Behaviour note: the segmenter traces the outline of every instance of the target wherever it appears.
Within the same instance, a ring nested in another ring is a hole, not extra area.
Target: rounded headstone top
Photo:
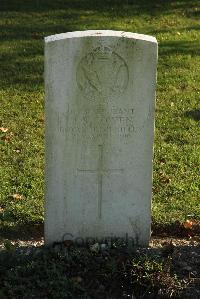
[[[94,36],[99,37],[122,37],[132,39],[140,40],[149,42],[153,43],[157,43],[157,42],[156,38],[152,36],[135,33],[122,31],[104,30],[88,30],[84,31],[77,31],[64,33],[52,35],[44,38],[46,43],[62,40],[65,39],[77,38],[86,37],[90,37]]]

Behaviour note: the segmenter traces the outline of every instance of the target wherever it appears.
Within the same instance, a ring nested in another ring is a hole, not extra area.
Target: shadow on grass
[[[122,20],[128,18],[145,14],[151,16],[173,12],[180,9],[185,10],[196,8],[197,2],[193,0],[185,1],[175,1],[171,0],[167,1],[161,0],[152,1],[142,0],[128,0],[124,1],[118,0],[113,1],[109,0],[99,0],[95,1],[91,0],[84,1],[76,0],[59,0],[53,1],[47,0],[20,0],[22,1],[12,0],[10,1],[4,0],[1,3],[2,18],[1,33],[1,37],[5,42],[1,52],[2,54],[0,59],[1,67],[0,81],[2,89],[9,87],[14,87],[24,89],[35,90],[35,88],[43,88],[43,48],[44,44],[43,39],[46,36],[58,33],[80,30],[85,30],[89,28],[96,29],[101,25],[101,29],[117,29],[110,26],[105,17],[109,20],[118,18]],[[199,46],[197,42],[178,41],[164,42],[159,45],[159,55],[184,54],[188,54],[197,55],[199,51]],[[189,29],[199,29],[193,27]],[[157,33],[165,29],[160,29]]]
[[[12,241],[19,240],[28,241],[32,240],[36,240],[44,236],[44,228],[43,224],[38,224],[28,225],[22,224],[24,225],[18,225],[8,226],[8,225],[0,227],[0,238],[5,239],[11,240]]]
[[[154,30],[150,29],[148,32],[148,34],[152,35],[163,34],[167,33],[170,34],[176,34],[178,33],[174,30],[176,29],[164,28],[165,29],[159,28],[158,30]],[[192,30],[198,31],[200,30],[200,26],[198,25],[194,26],[188,26],[180,28],[180,27],[176,30],[180,33],[193,31]],[[165,43],[166,42],[163,42],[158,45]],[[174,42],[178,42],[180,41],[176,41]]]
[[[123,1],[119,0],[89,0],[85,1],[75,0],[59,0],[53,1],[47,0],[20,0],[22,1],[12,0],[10,1],[4,0],[1,2],[2,19],[6,19],[5,25],[1,27],[1,33],[4,40],[16,39],[22,39],[31,38],[30,34],[37,33],[38,37],[46,36],[50,34],[78,30],[85,25],[89,26],[90,20],[91,19],[87,18],[86,22],[84,17],[88,17],[96,16],[96,22],[103,16],[106,16],[112,19],[113,17],[124,18],[138,16],[144,14],[151,16],[170,13],[176,13],[176,9],[188,10],[188,9],[196,11],[197,1],[194,0],[182,1],[167,0],[169,1],[159,0],[150,1],[146,0],[127,0]],[[16,12],[10,16],[9,12]],[[105,24],[102,22],[101,26],[104,28]],[[20,19],[20,12],[22,18]],[[194,29],[198,29],[198,25],[197,28],[191,28]]]
[[[68,9],[74,9],[78,10],[89,9],[94,9],[99,11],[103,11],[105,7],[107,8],[111,8],[115,7],[119,8],[123,7],[127,5],[135,9],[137,8],[141,11],[145,11],[151,9],[157,10],[157,12],[166,13],[170,12],[175,9],[186,9],[187,11],[192,13],[196,16],[199,12],[197,8],[198,4],[198,0],[167,0],[169,1],[161,0],[155,0],[151,1],[145,0],[123,0],[125,1],[117,0],[72,0],[58,0],[54,1],[48,0],[12,0],[8,1],[6,0],[2,0],[2,11],[19,11],[23,12],[30,11],[47,11],[51,9]],[[197,10],[191,11],[192,8],[196,8]]]
[[[187,111],[185,112],[185,116],[186,116],[195,120],[195,121],[199,121],[200,119],[200,109],[194,109],[196,110]]]
[[[14,86],[24,89],[28,89],[33,90],[38,87],[43,89],[43,71],[44,73],[43,65],[43,42],[33,39],[33,41],[21,42],[14,52],[10,51],[3,52],[0,60],[1,66],[1,71],[0,80],[2,89],[6,89],[7,87]],[[191,55],[196,56],[200,54],[200,48],[198,42],[184,41],[172,41],[170,42],[164,42],[159,45],[159,56],[182,55]],[[194,118],[195,120],[199,120],[199,110],[192,112],[186,113],[186,116]]]
[[[161,239],[157,239],[154,247],[146,248],[128,248],[122,244],[94,252],[92,251],[90,246],[79,246],[75,244],[68,245],[64,243],[57,244],[49,247],[39,246],[14,246],[7,250],[0,250],[0,298],[98,298],[141,298],[145,299],[162,298],[191,298],[195,299],[199,298],[200,288],[199,280],[200,274],[200,248],[199,244],[186,246],[186,243],[176,240],[164,242],[165,240]]]
[[[126,248],[117,248],[99,252],[95,254],[88,248],[72,246],[69,248],[59,247],[55,248],[35,247],[16,248],[16,250],[4,250],[0,252],[0,297],[3,298],[72,298],[141,298],[145,299],[162,298],[198,298],[199,291],[199,285],[195,284],[194,273],[198,278],[199,272],[197,256],[199,255],[199,246],[192,247],[180,246],[176,246],[176,255],[172,251],[168,253],[165,247],[145,249],[138,249],[137,252],[127,253]],[[192,273],[188,279],[188,269],[192,269]]]
[[[0,238],[2,238],[12,240],[18,240],[16,239],[25,240],[37,239],[44,236],[44,225],[42,224],[34,224],[30,225],[30,224],[17,225],[13,224],[12,226],[10,225],[6,225],[1,227],[0,230]],[[178,220],[177,222],[171,223],[162,224],[160,223],[153,223],[152,226],[152,235],[153,237],[158,236],[164,237],[168,236],[169,237],[171,236],[175,237],[186,238],[189,236],[196,235],[200,236],[200,223],[197,223],[190,228],[185,228]]]
[[[168,55],[166,56],[177,54],[187,55],[191,55],[196,56],[200,54],[200,47],[198,42],[184,41],[166,41],[168,42],[164,42],[160,43],[159,48],[159,55]]]
[[[183,224],[178,221],[177,221],[173,223],[153,223],[151,228],[152,230],[152,234],[153,238],[155,236],[167,237],[166,236],[170,237],[171,236],[181,238],[187,238],[191,236],[200,236],[200,223],[196,222],[195,224],[190,227],[186,228]]]

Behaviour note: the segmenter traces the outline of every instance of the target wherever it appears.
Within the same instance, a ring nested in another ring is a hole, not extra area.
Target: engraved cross
[[[103,145],[98,145],[98,156],[99,154],[98,160],[98,164],[97,169],[76,169],[80,172],[93,173],[97,173],[98,177],[97,194],[98,192],[98,217],[101,218],[102,214],[102,205],[103,187],[103,177],[105,173],[116,173],[123,172],[123,169],[104,169],[103,164]]]

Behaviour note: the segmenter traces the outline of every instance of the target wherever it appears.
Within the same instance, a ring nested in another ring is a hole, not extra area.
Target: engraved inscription
[[[91,52],[84,56],[79,63],[77,70],[77,82],[79,89],[83,92],[86,97],[90,99],[94,99],[98,96],[105,98],[116,94],[117,95],[123,94],[127,86],[128,82],[128,68],[126,63],[122,57],[116,53],[110,48],[101,46],[102,47],[98,47]]]
[[[98,148],[98,156],[99,154],[98,161],[98,165],[97,169],[77,169],[78,172],[87,173],[97,173],[97,178],[98,182],[97,187],[97,201],[98,213],[98,217],[101,218],[102,214],[102,206],[103,188],[103,178],[106,172],[107,173],[119,173],[123,172],[123,169],[105,169],[103,166],[103,145],[99,145]]]
[[[100,143],[104,141],[107,137],[109,140],[113,137],[127,138],[133,135],[135,130],[134,127],[134,116],[131,109],[129,112],[119,114],[112,112],[107,115],[104,115],[103,111],[99,110],[98,113],[90,110],[87,110],[80,113],[74,113],[72,118],[69,117],[68,126],[68,132],[73,138],[82,140],[81,136],[88,141],[92,141]],[[95,121],[93,120],[95,116]]]
[[[75,143],[82,142],[83,139],[89,142],[101,144],[103,142],[108,138],[109,140],[113,137],[126,139],[134,135],[135,131],[135,123],[134,108],[131,107],[127,108],[121,108],[116,106],[112,106],[108,111],[108,113],[104,114],[104,109],[101,107],[96,107],[95,111],[88,108],[83,111],[78,111],[75,109],[69,107],[66,113],[57,113],[55,116],[55,124],[58,129],[58,132],[62,133],[66,133],[68,137],[73,139]]]

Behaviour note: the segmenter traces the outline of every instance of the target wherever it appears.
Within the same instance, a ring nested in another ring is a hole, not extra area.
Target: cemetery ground
[[[24,1],[3,1],[1,3],[1,37],[3,41],[0,45],[1,60],[0,85],[0,187],[0,298],[132,298],[200,298],[200,217],[199,192],[199,131],[200,109],[199,105],[200,85],[199,70],[200,66],[199,51],[200,36],[199,31],[200,26],[198,1],[86,1]],[[152,219],[152,237],[150,249],[139,249],[129,248],[118,242],[107,248],[89,247],[80,247],[70,243],[58,244],[51,248],[43,248],[43,237],[44,169],[44,95],[43,68],[44,62],[43,37],[57,33],[89,29],[108,29],[134,32],[156,36],[159,44],[159,54],[156,105],[155,140],[154,145]]]

